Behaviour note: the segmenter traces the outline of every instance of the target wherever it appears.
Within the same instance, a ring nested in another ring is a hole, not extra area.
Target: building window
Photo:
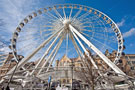
[[[135,61],[132,61],[132,64],[135,64]]]
[[[129,61],[126,62],[130,65],[132,63]]]
[[[70,83],[70,81],[71,80],[67,79],[67,83]]]
[[[66,83],[66,79],[63,79],[63,83]]]
[[[134,67],[131,67],[131,70],[134,70]]]

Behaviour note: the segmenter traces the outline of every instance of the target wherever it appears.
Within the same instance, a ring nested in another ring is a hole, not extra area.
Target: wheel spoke
[[[55,48],[55,52],[51,59],[51,60],[47,69],[46,71],[47,73],[49,69],[53,63],[54,60],[60,47],[62,43],[63,39],[62,37],[61,39],[58,44],[57,44]]]
[[[90,14],[90,12],[87,12],[76,19],[81,20],[83,18],[84,18]]]
[[[63,12],[65,20],[67,18],[66,15],[64,7],[63,8]]]
[[[99,44],[103,44],[102,45],[107,47],[111,49],[112,50],[116,50],[111,47],[105,44],[104,44],[98,40],[97,40],[93,38],[90,38],[93,40],[99,43]]]
[[[90,38],[91,38],[91,36],[85,33],[81,32],[80,33],[82,34]]]
[[[85,47],[84,46],[76,35],[72,30],[72,28],[70,26],[71,29],[70,29],[72,32],[74,36],[84,51],[91,61],[91,62],[94,66],[97,70],[98,68],[96,64],[92,58],[89,54]]]
[[[122,71],[113,63],[100,51],[92,43],[90,43],[90,41],[89,41],[83,36],[73,26],[69,25],[70,28],[72,28],[70,29],[72,32],[74,31],[94,51],[106,62],[106,64],[108,64],[108,66],[110,66],[116,72],[122,74],[122,75],[125,75],[125,73]],[[73,30],[73,31],[72,30]]]
[[[59,18],[48,12],[46,14],[50,17],[54,18],[55,20],[54,21],[58,20],[61,21]]]
[[[40,70],[38,71],[37,75],[39,75],[43,69],[47,64],[51,58],[53,54],[57,47],[55,47],[52,51],[48,58],[47,58],[45,62],[42,66]],[[58,42],[62,43],[63,39]],[[58,44],[57,43],[57,45],[58,45]]]
[[[58,16],[63,20],[64,20],[60,13],[56,10],[58,9],[54,9],[54,10],[57,15]]]
[[[72,12],[73,10],[73,6],[70,11],[69,19],[71,19]]]
[[[92,30],[84,29],[79,29],[82,31],[92,32]]]
[[[20,62],[18,65],[18,70],[21,66],[22,68],[24,64],[29,60],[31,59],[29,58],[32,58],[40,49],[44,47],[44,45],[48,43],[48,41],[49,41],[53,38],[54,38],[55,35],[62,29],[64,28],[62,27],[61,29],[57,31],[51,36],[41,44],[35,49],[32,53],[22,60]],[[11,69],[7,74],[8,74],[12,73],[15,68],[15,67]]]
[[[53,41],[49,47],[41,58],[38,63],[35,67],[36,68],[38,68],[41,63],[42,63],[46,56],[49,52],[52,47],[59,37],[63,30],[61,30],[58,34],[54,41]],[[32,74],[36,71],[34,70],[33,70],[30,75],[34,75]]]
[[[79,10],[72,19],[72,22],[74,22],[75,18],[80,14],[82,10],[80,8]]]
[[[71,39],[77,52],[80,57],[84,57],[82,52],[81,51],[74,38],[72,34],[71,37]]]

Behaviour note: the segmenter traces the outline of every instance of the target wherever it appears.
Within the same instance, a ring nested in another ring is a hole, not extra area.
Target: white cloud
[[[16,28],[17,26],[21,21],[22,20],[36,8],[36,5],[33,9],[32,5],[33,6],[37,4],[38,4],[38,2],[33,0],[20,0],[22,1],[18,0],[1,0],[0,3],[0,12],[1,10],[0,15],[0,36],[3,37],[4,37],[3,42],[8,41],[10,41],[10,38],[12,38],[12,34]],[[3,47],[5,48],[0,48],[0,51],[3,52],[9,52],[9,48],[7,47]]]
[[[124,39],[126,37],[128,37],[134,35],[135,37],[135,28],[131,28],[131,29],[123,34]]]
[[[125,22],[125,20],[123,18],[120,23],[119,21],[117,24],[118,28],[119,27],[123,26]]]
[[[0,48],[0,52],[4,53],[5,54],[6,54],[11,51],[10,50],[8,47],[2,47],[4,48]]]
[[[0,53],[1,53],[5,54],[9,52],[10,50],[6,44],[5,42],[0,41]],[[2,39],[1,36],[0,38]]]
[[[17,26],[20,21],[29,13],[29,7],[32,2],[27,2],[27,0],[21,0],[23,1],[15,0],[10,1],[12,0],[2,0],[0,4],[0,8],[1,12],[0,15],[3,20],[6,24],[5,23],[6,27],[7,28],[5,28],[8,32],[13,33],[13,32]],[[27,8],[27,11],[24,11],[25,8]]]

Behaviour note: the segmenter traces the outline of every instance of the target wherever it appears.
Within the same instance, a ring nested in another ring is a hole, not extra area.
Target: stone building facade
[[[57,80],[63,85],[71,86],[71,85],[73,82],[75,86],[80,85],[77,83],[81,83],[82,87],[85,88],[87,87],[87,84],[80,80],[82,80],[81,74],[77,73],[78,72],[79,72],[83,69],[80,69],[84,66],[82,61],[80,57],[72,58],[68,58],[65,54],[60,60],[56,60],[55,65],[54,67],[58,67],[53,70],[57,69],[56,70],[56,71],[60,70],[64,71],[60,74],[65,73],[62,78],[62,75],[58,77],[61,77]],[[119,64],[117,66],[124,72],[128,75],[133,76],[135,75],[135,54],[125,54],[127,55],[123,55],[119,61]],[[6,58],[6,59],[3,64],[4,65],[0,66],[0,77],[4,76],[11,68],[16,65],[16,61],[15,63],[12,53],[9,53]],[[109,68],[107,64],[98,56],[96,55],[92,55],[92,57],[96,63],[100,70],[108,70]],[[106,50],[105,54],[110,60],[114,61],[116,53],[116,51],[114,51],[111,53],[108,52],[108,50]],[[27,62],[29,63],[25,64],[25,68],[29,68],[28,69],[32,68],[37,64],[38,60],[34,61],[36,62]],[[20,55],[19,57],[22,59],[24,57]],[[43,61],[42,65],[44,63]],[[66,68],[67,66],[67,70]]]
[[[14,57],[12,53],[8,53],[10,54],[6,55],[4,59],[6,60],[3,60],[3,62],[1,66],[0,67],[0,79],[5,75],[6,75],[7,72],[11,69],[17,64],[15,60],[14,61]],[[21,60],[23,57],[24,56],[18,55],[18,56]]]

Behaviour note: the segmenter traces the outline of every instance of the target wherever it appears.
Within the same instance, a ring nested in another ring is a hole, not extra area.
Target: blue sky
[[[18,24],[22,19],[33,11],[37,10],[37,9],[45,7],[54,5],[55,4],[71,3],[75,4],[79,4],[89,6],[99,10],[106,14],[117,23],[122,33],[125,40],[125,44],[126,48],[124,51],[126,54],[135,54],[135,8],[134,3],[135,5],[135,0],[0,0],[0,35],[1,40],[5,41],[9,41],[9,40],[12,36],[12,34]]]

